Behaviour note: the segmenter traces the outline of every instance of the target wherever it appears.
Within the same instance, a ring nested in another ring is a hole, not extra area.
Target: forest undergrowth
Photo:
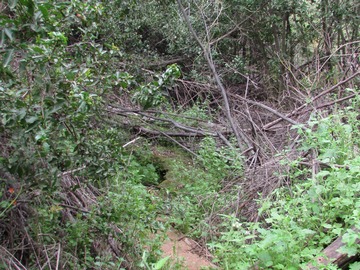
[[[219,269],[359,269],[360,221],[360,137],[359,4],[355,1],[230,1],[77,1],[8,0],[0,2],[0,269],[185,269],[181,261],[162,255],[161,247],[170,228],[176,230],[196,243],[196,253],[211,261]]]

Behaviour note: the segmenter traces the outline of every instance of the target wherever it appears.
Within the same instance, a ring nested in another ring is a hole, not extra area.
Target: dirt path
[[[161,248],[163,252],[163,257],[170,256],[176,262],[181,262],[184,267],[189,270],[212,269],[216,269],[217,267],[205,258],[198,255],[193,252],[194,248],[196,248],[196,243],[192,240],[178,233],[173,230],[169,230],[167,234],[169,239],[165,241]]]

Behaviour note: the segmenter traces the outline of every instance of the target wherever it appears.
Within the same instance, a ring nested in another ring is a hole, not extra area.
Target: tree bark
[[[326,256],[324,256],[317,258],[318,263],[322,264],[323,265],[327,265],[331,263],[337,265],[338,267],[343,269],[343,268],[347,266],[357,258],[359,256],[352,256],[350,257],[345,254],[341,253],[338,251],[341,247],[345,245],[342,241],[342,237],[343,236],[339,237],[321,252]],[[311,265],[310,264],[309,269],[314,270],[319,269],[315,267]],[[353,227],[352,230],[358,233],[360,232],[359,230]],[[360,238],[358,238],[355,244],[358,245],[360,244]]]

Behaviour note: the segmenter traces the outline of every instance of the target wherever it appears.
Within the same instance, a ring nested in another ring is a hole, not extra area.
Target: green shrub
[[[270,199],[260,202],[262,206],[259,210],[259,214],[264,218],[263,222],[248,223],[248,222],[241,223],[235,218],[231,216],[226,216],[222,234],[217,241],[213,242],[210,246],[217,256],[217,261],[226,269],[246,269],[256,265],[262,269],[270,268],[275,269],[293,269],[306,268],[310,262],[316,266],[315,257],[321,256],[321,250],[331,243],[336,238],[343,234],[346,245],[339,250],[351,256],[360,252],[360,247],[354,243],[360,237],[360,233],[351,228],[360,229],[360,185],[359,181],[360,171],[360,159],[356,151],[360,141],[359,123],[356,121],[357,113],[352,107],[326,118],[311,122],[309,127],[303,134],[302,150],[307,150],[311,149],[319,153],[318,160],[329,165],[319,171],[315,176],[304,181],[297,181],[292,188],[285,187],[277,189]],[[318,266],[321,269],[336,269],[335,266]]]
[[[208,137],[203,139],[200,145],[199,154],[199,160],[205,169],[208,174],[218,181],[222,180],[224,177],[233,175],[238,176],[242,174],[243,166],[243,159],[236,150],[224,146],[218,147],[214,138]]]
[[[231,192],[218,194],[226,177],[238,176],[242,174],[242,158],[238,156],[234,150],[227,147],[217,148],[214,138],[205,138],[201,143],[198,151],[199,157],[193,161],[174,159],[168,161],[167,167],[168,171],[166,175],[167,180],[161,186],[166,187],[167,193],[164,195],[166,199],[164,205],[171,213],[169,220],[177,229],[184,233],[197,237],[205,236],[209,229],[206,219],[210,215],[223,209],[233,196]]]

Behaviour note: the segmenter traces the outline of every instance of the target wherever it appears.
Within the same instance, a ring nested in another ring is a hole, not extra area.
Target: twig
[[[312,166],[311,164],[311,170],[313,182],[316,182],[316,175],[318,174],[319,170],[319,165],[316,159],[318,155],[317,151],[314,149],[312,149],[311,152],[311,158],[312,158],[311,162]],[[314,200],[313,198],[312,200]]]
[[[58,270],[59,268],[60,257],[61,249],[61,245],[59,242],[58,247],[58,251],[57,255],[56,268],[54,269]]]
[[[58,205],[66,208],[68,208],[81,212],[86,213],[90,213],[90,211],[83,209],[79,208],[69,205],[64,204],[60,204]]]
[[[118,106],[115,104],[110,104],[108,105],[110,109],[116,109],[116,113],[120,112],[125,113],[145,113],[166,115],[171,116],[180,117],[184,119],[188,119],[200,122],[207,122],[207,120],[205,120],[198,118],[184,115],[180,115],[175,113],[166,112],[157,110],[149,110],[143,111],[145,110],[135,109],[125,108]],[[202,86],[208,88],[211,86],[207,85]],[[184,82],[184,81],[179,79],[176,81],[179,81]],[[198,84],[196,83],[194,82],[194,84]]]
[[[141,111],[130,111],[118,110],[115,108],[109,108],[107,111],[114,113],[120,114],[121,115],[125,115],[128,113],[135,115],[140,115],[146,117],[150,119],[155,120],[166,122],[173,124],[175,127],[186,131],[195,133],[200,134],[204,136],[216,136],[216,133],[193,128],[193,127],[186,126],[170,118],[166,118],[156,117],[145,113]]]
[[[310,163],[311,162],[303,162],[303,161],[298,163],[298,164],[307,166],[312,167],[314,162],[320,166],[320,167],[327,168],[341,168],[346,170],[350,170],[350,167],[346,165],[333,164],[329,164],[316,160],[315,161]]]
[[[204,131],[200,129],[196,129],[188,126],[182,125],[184,124],[179,123],[172,119],[167,119],[151,116],[148,115],[141,112],[138,113],[138,114],[152,119],[162,121],[171,123],[176,127],[183,130],[196,133],[199,134],[201,134],[205,136],[216,136],[216,133],[212,132]]]
[[[299,123],[293,120],[268,106],[261,103],[250,100],[243,97],[239,95],[236,95],[237,97],[246,102],[262,108],[270,112],[271,112],[279,117],[284,120],[294,125],[298,125]]]
[[[312,103],[321,97],[333,91],[340,86],[346,83],[356,77],[360,75],[360,70],[349,77],[333,86],[326,90],[325,90],[316,96],[311,100],[311,104]],[[294,115],[298,113],[304,108],[308,106],[308,105],[309,104],[305,103],[291,112],[292,113],[287,114],[286,117],[289,117]],[[267,129],[278,123],[283,120],[283,118],[279,118],[267,124],[262,128]]]
[[[255,126],[257,126],[256,125],[252,118],[249,108],[248,103],[245,103],[246,106],[245,111],[247,115],[248,121],[250,122],[252,130],[253,130],[254,135],[254,140],[257,141],[257,137],[258,137]],[[244,97],[246,100],[247,98],[249,87],[249,83],[250,79],[247,75],[246,79],[247,79],[246,87]],[[254,146],[257,146],[255,142],[253,142],[255,154],[254,157],[257,156],[259,148]]]
[[[223,140],[224,143],[233,150],[234,150],[234,147],[233,146],[226,138],[222,133],[218,132],[217,134],[221,140]]]
[[[140,137],[138,137],[130,141],[122,146],[124,148],[133,143],[140,139]]]
[[[182,148],[190,153],[196,157],[198,157],[198,155],[194,152],[185,146],[174,139],[165,133],[160,131],[159,132],[161,133],[166,137],[177,144],[178,145]]]
[[[44,245],[44,249],[46,258],[46,260],[50,270],[52,270],[50,259],[48,255],[47,249]],[[46,263],[44,266],[45,268]]]
[[[34,246],[32,238],[30,238],[29,234],[26,227],[24,229],[27,239],[28,237],[28,242],[30,243],[32,250],[34,253],[34,254],[38,267],[42,267],[41,266],[38,255]],[[25,219],[21,213],[22,212],[19,212],[22,218],[25,220]]]
[[[337,100],[322,104],[322,105],[316,107],[315,109],[317,109],[317,110],[322,108],[330,106],[337,103],[351,99],[357,96],[357,94],[352,94],[350,95],[340,99],[337,99]],[[304,111],[301,112],[303,113],[308,112],[312,110],[312,108],[310,108]]]
[[[262,8],[263,8],[266,3],[267,2],[263,2],[265,3],[258,7],[258,9],[253,12],[243,20],[239,23],[234,26],[234,28],[223,35],[214,40],[215,41],[210,42],[210,45],[212,45],[219,42],[220,41],[230,35],[234,32],[240,29],[241,24],[242,25],[250,19],[256,12]]]
[[[312,101],[313,102],[323,96],[331,92],[340,86],[351,80],[357,76],[359,76],[360,74],[360,70],[349,77],[333,86],[326,90],[322,92],[313,98]],[[305,104],[304,104],[305,106],[307,105]]]
[[[200,137],[211,136],[215,137],[220,136],[220,133],[223,137],[223,134],[219,132],[211,134],[207,134],[192,132],[188,133],[178,132],[165,132],[157,130],[151,130],[144,127],[135,127],[136,130],[140,133],[142,134],[154,136],[165,135],[172,137]],[[226,134],[226,132],[223,133]]]
[[[187,60],[187,58],[186,57],[182,57],[180,58],[176,58],[168,60],[165,60],[153,63],[150,63],[146,65],[148,68],[159,67],[165,66],[179,62]]]
[[[325,266],[331,264],[329,263],[337,265],[340,269],[344,269],[349,263],[353,261],[358,256],[349,256],[345,253],[338,251],[340,248],[346,245],[344,240],[343,239],[344,235],[340,236],[324,249],[323,249],[321,253],[324,256],[320,256],[316,258],[316,261],[321,265]],[[320,268],[317,265],[316,267],[310,263],[306,268],[306,269],[315,270]],[[349,229],[346,231],[351,231],[355,233],[359,234],[360,231],[354,226]],[[360,240],[358,237],[355,241],[354,246],[356,246],[360,244]]]
[[[189,30],[202,50],[207,61],[208,65],[212,72],[217,85],[221,93],[223,100],[224,104],[224,108],[226,116],[234,133],[238,143],[239,148],[242,149],[244,148],[241,142],[243,141],[250,149],[251,145],[244,133],[238,131],[235,125],[231,112],[228,97],[225,89],[217,72],[216,68],[212,59],[211,54],[210,43],[206,48],[202,43],[199,38],[197,34],[193,28],[189,18],[184,9],[181,3],[181,0],[177,0],[178,6],[183,17],[187,25]]]
[[[319,73],[330,59],[335,55],[336,55],[336,51],[337,52],[342,48],[347,46],[350,45],[358,43],[360,43],[360,40],[356,40],[358,41],[354,41],[346,43],[338,47],[332,54],[328,56],[326,60],[323,64],[318,70],[318,74]]]
[[[13,263],[11,264],[17,268],[17,269],[22,270],[27,270],[25,266],[23,266],[21,262],[15,257],[14,256],[14,255],[9,252],[6,248],[1,245],[0,244],[0,248],[2,248],[6,254],[7,253],[11,258],[11,259],[15,261],[16,263],[17,264]]]
[[[84,165],[76,169],[71,170],[64,172],[58,174],[57,177],[65,176],[84,169],[86,168],[86,165]]]

